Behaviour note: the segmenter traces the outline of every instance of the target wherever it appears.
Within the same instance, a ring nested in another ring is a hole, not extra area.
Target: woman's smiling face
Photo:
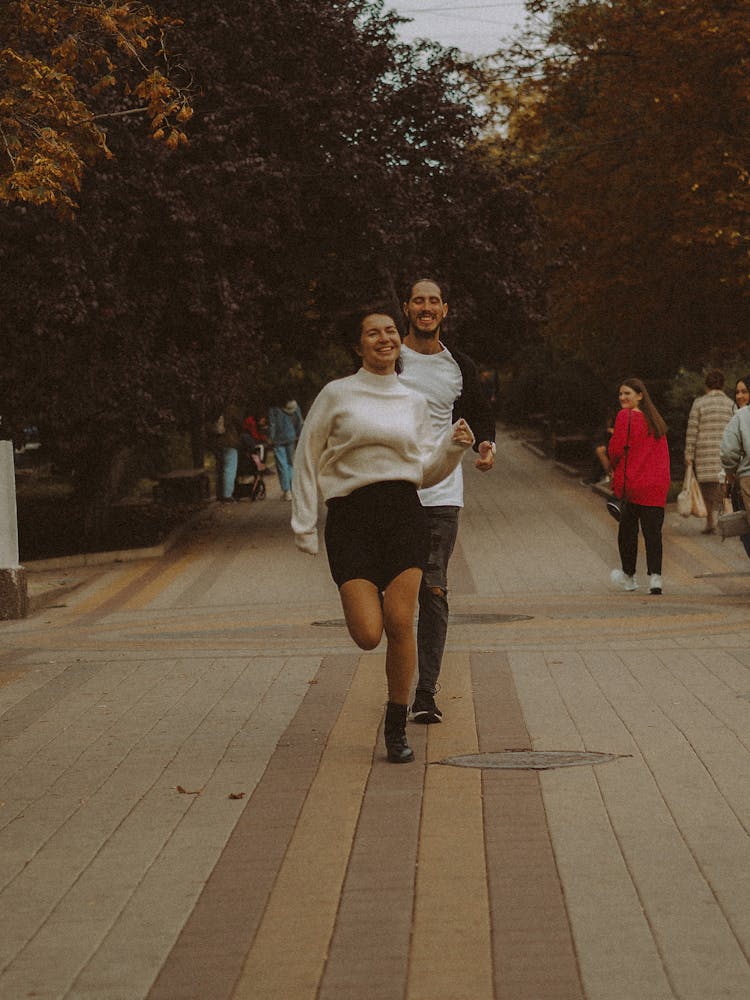
[[[735,397],[736,405],[740,408],[747,406],[750,402],[750,392],[749,387],[741,380],[736,384]]]
[[[367,316],[362,322],[359,344],[357,352],[362,359],[362,366],[366,371],[376,374],[394,374],[396,362],[400,354],[401,340],[398,329],[393,319],[387,315],[375,313]]]
[[[642,392],[637,392],[629,386],[622,384],[619,390],[619,401],[622,408],[633,409],[638,408],[643,396]]]

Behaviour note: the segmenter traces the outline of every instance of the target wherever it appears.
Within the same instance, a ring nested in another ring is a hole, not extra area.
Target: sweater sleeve
[[[292,515],[291,524],[297,547],[307,553],[314,554],[318,552],[317,520],[318,516],[318,474],[319,462],[329,435],[332,417],[332,407],[324,388],[312,405],[302,428],[295,454],[292,481]]]
[[[608,454],[614,468],[616,468],[624,456],[627,434],[628,423],[630,418],[630,412],[622,408],[618,413],[615,422],[614,430],[608,448]]]
[[[474,436],[469,444],[465,444],[453,440],[454,423],[441,437],[436,438],[432,427],[426,402],[420,399],[419,414],[416,424],[418,440],[423,443],[421,488],[433,486],[445,479],[459,464],[466,449],[474,445]]]
[[[738,411],[728,423],[724,431],[720,447],[720,455],[723,468],[732,475],[736,472],[744,453],[740,422],[740,411]]]
[[[471,358],[459,351],[451,351],[460,368],[463,382],[463,389],[453,408],[453,419],[463,417],[470,426],[475,436],[473,448],[476,452],[480,443],[484,441],[494,442],[496,437],[495,420],[490,405],[482,391],[476,366]]]
[[[700,419],[700,409],[698,405],[698,400],[694,400],[689,415],[686,433],[685,448],[685,462],[694,460]]]

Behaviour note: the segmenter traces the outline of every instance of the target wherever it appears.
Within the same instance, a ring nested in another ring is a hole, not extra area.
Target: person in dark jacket
[[[463,418],[475,434],[476,468],[486,472],[493,467],[495,454],[495,421],[474,362],[462,352],[447,347],[441,340],[442,324],[449,310],[440,285],[430,277],[412,282],[405,294],[403,308],[408,326],[401,353],[403,368],[399,378],[410,388],[426,397],[434,430],[441,435],[456,420]],[[448,564],[457,537],[459,512],[463,504],[463,480],[461,465],[439,485],[419,491],[420,499],[428,514],[431,539],[430,555],[420,588],[417,636],[418,656],[418,680],[410,715],[416,723],[440,723],[443,714],[434,702],[447,634],[448,612]]]

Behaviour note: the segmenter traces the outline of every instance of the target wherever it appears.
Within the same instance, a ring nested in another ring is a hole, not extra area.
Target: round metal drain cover
[[[532,620],[533,616],[518,614],[480,613],[458,613],[449,615],[449,624],[458,625],[475,625],[502,624],[511,622]],[[345,620],[341,619],[314,621],[312,625],[318,627],[346,627]]]
[[[461,625],[474,624],[480,625],[485,624],[500,624],[518,621],[525,621],[532,620],[533,616],[518,614],[478,613],[457,613],[449,615],[449,624]]]
[[[607,753],[576,751],[515,751],[491,752],[461,755],[444,759],[439,763],[454,766],[489,769],[539,770],[575,766],[593,765],[617,760],[620,755]]]

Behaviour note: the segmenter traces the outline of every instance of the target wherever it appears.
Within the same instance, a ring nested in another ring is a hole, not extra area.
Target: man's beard
[[[438,323],[430,329],[421,329],[411,324],[409,326],[409,332],[417,338],[426,340],[433,339],[436,335],[439,337],[441,329],[441,323]]]

